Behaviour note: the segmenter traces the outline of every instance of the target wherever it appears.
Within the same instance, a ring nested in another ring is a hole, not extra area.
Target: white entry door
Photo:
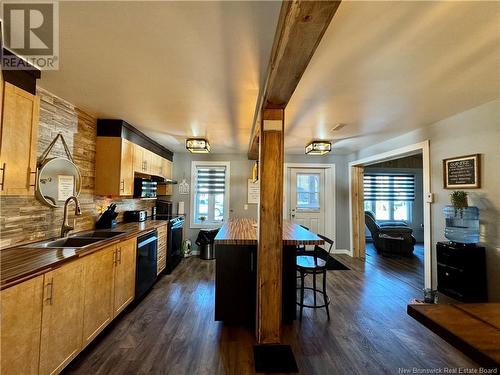
[[[291,168],[290,181],[290,220],[294,223],[308,227],[312,231],[316,233],[324,234],[325,224],[325,173],[324,169],[311,169]]]

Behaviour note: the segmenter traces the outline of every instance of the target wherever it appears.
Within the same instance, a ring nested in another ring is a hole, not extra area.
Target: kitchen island
[[[216,270],[215,315],[215,320],[230,323],[251,325],[255,323],[256,299],[256,272],[258,251],[257,245],[258,241],[257,222],[253,219],[240,218],[230,220],[222,226],[215,238]],[[315,234],[294,223],[284,221],[283,225],[282,302],[282,322],[289,324],[295,319],[296,311],[296,276],[295,265],[296,245],[321,245],[324,241]]]

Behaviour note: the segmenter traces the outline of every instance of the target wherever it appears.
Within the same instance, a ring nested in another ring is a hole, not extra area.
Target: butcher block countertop
[[[409,304],[407,310],[408,314],[466,354],[482,366],[488,368],[495,368],[500,366],[500,303],[487,303],[465,304]]]
[[[120,223],[111,230],[124,233],[108,239],[100,241],[83,248],[33,248],[26,244],[21,244],[13,247],[0,250],[0,289],[4,289],[54,269],[69,261],[88,255],[98,250],[128,239],[133,238],[151,231],[163,225],[167,225],[167,221],[157,220],[149,220],[142,222]],[[70,236],[79,235],[75,232],[71,232]]]
[[[222,226],[215,238],[215,244],[224,245],[257,245],[257,223],[255,219],[241,218],[234,218],[236,219],[231,219]],[[325,242],[315,234],[305,229],[299,225],[287,221],[283,221],[283,245],[287,246],[304,245],[320,245]]]

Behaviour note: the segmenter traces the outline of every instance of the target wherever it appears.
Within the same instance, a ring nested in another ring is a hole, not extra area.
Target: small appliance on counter
[[[156,201],[155,214],[156,219],[161,220],[168,220],[173,217],[173,214],[172,209],[173,205],[171,201],[163,200],[160,200],[160,199]]]
[[[134,210],[130,211],[125,211],[124,214],[124,221],[127,222],[142,222],[146,220],[147,218],[147,211],[145,210]]]
[[[157,182],[150,179],[142,178],[134,178],[134,198],[157,198]]]
[[[96,229],[109,229],[115,227],[117,223],[116,218],[118,214],[115,210],[116,208],[116,204],[112,203],[107,208],[101,215],[97,221],[95,227],[96,225]]]

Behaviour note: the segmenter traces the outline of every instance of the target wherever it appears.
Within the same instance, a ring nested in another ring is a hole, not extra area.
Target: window
[[[230,162],[192,162],[192,171],[191,216],[190,220],[191,228],[220,225],[227,218],[229,209],[228,205],[229,199],[229,186]]]
[[[364,174],[364,208],[373,212],[377,220],[385,221],[386,220],[398,220],[411,222],[412,211],[412,204],[415,198],[415,176],[406,174]]]
[[[319,194],[320,174],[309,174],[297,173],[296,182],[296,195],[297,193],[296,202],[296,206],[297,210],[320,210]]]

